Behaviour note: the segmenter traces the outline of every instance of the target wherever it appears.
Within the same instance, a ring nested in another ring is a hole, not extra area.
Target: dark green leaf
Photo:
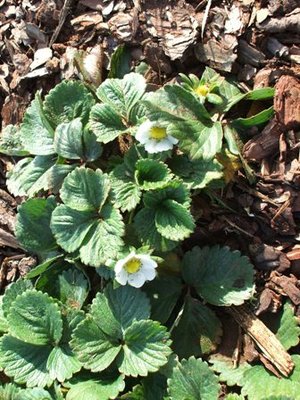
[[[66,123],[62,123],[58,125],[55,131],[54,147],[57,154],[58,154],[62,157],[69,159],[82,159],[84,150],[83,149],[83,126],[80,118],[78,118]]]
[[[129,73],[130,71],[131,53],[129,49],[126,45],[123,44],[118,46],[112,55],[110,63],[110,69],[109,73],[108,78],[123,78],[125,74]]]

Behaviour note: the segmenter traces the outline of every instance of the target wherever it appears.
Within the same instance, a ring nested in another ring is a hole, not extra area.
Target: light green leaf
[[[125,75],[123,79],[107,79],[101,84],[97,90],[97,95],[102,102],[108,104],[114,109],[123,117],[130,121],[130,114],[133,107],[137,102],[141,100],[146,88],[145,78],[141,75],[137,73],[132,73]]]
[[[62,123],[58,125],[55,131],[54,147],[57,154],[61,156],[68,159],[83,159],[84,155],[83,142],[83,126],[80,118],[78,118],[66,123]]]
[[[134,210],[133,209],[137,206],[140,201],[141,195],[141,190],[136,184],[133,177],[129,173],[124,163],[114,168],[110,175],[111,181],[113,201],[116,207],[121,209],[122,212]]]
[[[48,184],[47,174],[50,168],[53,167],[56,161],[56,157],[51,155],[49,156],[38,156],[33,159],[31,158],[26,158],[19,161],[15,166],[12,172],[8,173],[7,185],[8,189],[13,195],[18,196],[26,196],[33,197],[37,193],[42,190],[46,190],[50,188]]]
[[[75,329],[72,336],[72,340],[70,344],[72,349],[75,353],[79,361],[83,363],[84,368],[91,370],[93,372],[99,372],[105,370],[114,360],[122,348],[117,339],[108,337],[100,328],[101,321],[95,321],[91,315],[88,315]]]
[[[28,200],[18,207],[17,221],[15,230],[17,239],[25,249],[37,253],[46,253],[55,250],[57,247],[54,237],[50,229],[50,223],[51,215],[56,205],[56,202],[53,196],[46,199],[38,198]]]
[[[169,162],[169,166],[174,174],[181,178],[188,187],[190,189],[202,189],[204,188],[214,181],[222,179],[223,175],[223,166],[216,159],[205,161],[207,160],[199,160],[193,161],[189,160],[186,156],[182,155],[175,155]]]
[[[282,314],[280,320],[280,326],[276,334],[278,339],[286,350],[289,350],[290,348],[299,344],[300,329],[298,319],[295,315],[293,307],[290,302],[286,301],[284,305]]]
[[[136,167],[135,178],[136,182],[140,187],[141,189],[146,190],[152,190],[164,186],[167,182],[171,180],[172,176],[171,172],[164,163],[151,159],[142,159],[136,162],[135,169]]]
[[[0,364],[3,366],[5,374],[10,377],[13,377],[15,382],[21,384],[26,384],[27,387],[34,387],[36,386],[43,387],[52,385],[52,380],[49,375],[46,366],[48,356],[51,350],[51,346],[39,346],[21,341],[9,335],[6,335],[1,338],[0,345]]]
[[[134,222],[134,226],[137,232],[142,243],[156,249],[156,250],[160,250],[164,252],[169,251],[176,247],[177,242],[168,239],[163,237],[158,231],[155,224],[155,219],[156,211],[152,209],[148,208],[144,208],[138,212],[135,217]]]
[[[18,387],[14,384],[12,383],[8,383],[4,385],[2,385],[0,387],[0,396],[1,400],[15,400],[15,399],[17,395],[20,391],[20,387]]]
[[[92,304],[90,311],[95,321],[100,321],[101,329],[108,335],[113,338],[115,337],[122,338],[122,332],[131,325],[133,321],[145,319],[149,318],[150,314],[150,304],[148,299],[145,294],[139,290],[129,286],[122,286],[114,290],[111,284],[105,290],[103,294],[98,293]]]
[[[245,100],[262,100],[271,99],[273,98],[275,93],[275,89],[270,87],[265,87],[261,88],[258,88],[253,90],[249,92],[245,95]]]
[[[7,155],[14,156],[24,156],[29,155],[29,152],[25,150],[21,140],[20,130],[16,126],[12,125],[8,125],[2,130],[0,140],[0,153]]]
[[[155,225],[159,233],[164,237],[171,240],[177,241],[182,240],[190,236],[194,229],[195,225],[193,218],[189,211],[182,205],[173,200],[165,200],[157,210],[155,216]]]
[[[99,169],[93,171],[92,169],[81,167],[82,168],[77,168],[68,175],[64,182],[60,192],[60,195],[65,205],[77,211],[94,211],[100,210],[107,198],[110,187],[109,184],[108,176]]]
[[[49,372],[50,377],[54,380],[56,379],[60,382],[64,382],[66,380],[71,378],[73,374],[77,372],[81,369],[82,365],[75,357],[73,353],[68,346],[62,346],[58,347],[54,347],[49,355],[47,362],[47,368]]]
[[[214,246],[205,248],[195,247],[190,251],[186,253],[183,259],[183,279],[190,285],[196,288],[197,292],[205,301],[215,305],[223,306],[238,305],[243,304],[244,301],[249,299],[254,293],[254,283],[253,285],[254,270],[252,265],[247,257],[241,255],[239,251],[232,251],[227,247]]]
[[[253,116],[246,118],[238,118],[232,121],[232,125],[237,129],[244,129],[265,123],[271,119],[274,113],[274,111],[273,106],[269,107],[269,108],[264,110]]]
[[[39,388],[34,388],[32,389],[24,389],[20,390],[16,396],[12,399],[7,399],[10,400],[53,400],[52,395],[51,397],[50,393],[43,389]]]
[[[55,127],[62,123],[70,122],[76,118],[80,117],[84,124],[87,122],[91,107],[94,105],[95,101],[92,95],[82,83],[78,81],[69,81],[65,80],[54,87],[54,89],[50,90],[49,94],[45,96],[44,107],[44,111],[46,116],[53,126]]]
[[[36,94],[35,98],[27,109],[24,116],[23,121],[20,128],[20,132],[21,138],[24,148],[32,154],[37,155],[49,155],[54,153],[53,141],[54,139],[54,131],[48,121],[43,109],[42,102],[39,94]]]
[[[197,300],[189,296],[187,296],[185,300],[182,317],[181,316],[178,324],[172,332],[173,348],[176,354],[181,358],[187,358],[191,356],[200,357],[214,351],[219,343],[222,332],[221,322],[217,317],[214,312]]]
[[[4,295],[0,296],[0,333],[6,333],[8,330],[8,324],[4,314],[3,303],[3,299]]]
[[[181,181],[173,181],[166,184],[165,187],[161,188],[151,191],[147,192],[144,196],[144,203],[147,208],[156,209],[160,207],[162,203],[166,200],[173,200],[187,207],[190,205],[191,200],[188,189],[183,185]]]
[[[240,91],[235,82],[231,79],[224,79],[218,88],[218,94],[222,97],[223,101],[223,104],[219,105],[216,109],[220,114],[224,114],[228,112],[231,108],[245,97],[245,94]]]
[[[32,285],[31,281],[24,279],[19,279],[19,280],[13,283],[6,287],[2,302],[2,307],[4,316],[7,317],[8,314],[10,310],[10,307],[17,297],[19,295],[23,293],[28,290],[33,289],[33,285]]]
[[[126,329],[124,336],[123,352],[118,357],[117,362],[119,366],[119,371],[124,374],[136,377],[137,376],[147,376],[149,372],[154,372],[167,363],[168,357],[171,353],[169,335],[166,328],[155,321],[149,320],[134,321],[131,326]]]
[[[27,343],[35,345],[45,345],[59,342],[62,334],[62,321],[60,312],[57,305],[47,294],[32,290],[28,290],[18,296],[11,306],[7,318],[10,328],[11,335]]]
[[[119,393],[123,391],[125,387],[124,376],[120,375],[116,378],[110,378],[98,376],[94,378],[86,379],[81,379],[74,377],[70,383],[71,387],[66,396],[66,400],[81,400],[85,399],[92,400],[107,400],[112,399],[117,397]]]
[[[165,276],[159,277],[152,281],[145,284],[143,288],[151,302],[151,318],[160,322],[163,324],[165,324],[169,318],[180,296],[183,287],[180,279],[169,275]]]
[[[225,382],[229,386],[243,386],[244,373],[252,368],[250,364],[246,363],[247,362],[240,363],[238,367],[235,366],[231,358],[219,355],[213,355],[209,360],[210,363],[212,363],[211,369],[219,374],[219,382]]]
[[[90,118],[90,126],[93,132],[96,136],[98,141],[103,143],[107,143],[113,140],[128,131],[128,127],[123,123],[122,118],[118,112],[111,106],[107,104],[97,104],[91,109]]]
[[[183,360],[173,371],[172,377],[168,381],[168,391],[172,400],[217,400],[220,389],[217,379],[213,372],[209,369],[207,364],[200,359],[196,359],[191,357],[187,360]]]
[[[241,395],[239,395],[235,393],[228,393],[230,394],[226,395],[225,399],[228,400],[245,400],[245,397]],[[267,399],[270,400],[272,399]]]

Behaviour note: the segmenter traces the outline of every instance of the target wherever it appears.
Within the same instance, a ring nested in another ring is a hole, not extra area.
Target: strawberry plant
[[[197,245],[186,251],[182,243],[194,233],[198,221],[191,207],[193,198],[200,192],[224,187],[225,183],[222,153],[241,158],[236,130],[267,122],[272,114],[271,108],[249,118],[231,119],[229,111],[240,101],[252,101],[272,98],[274,91],[268,87],[243,94],[236,85],[207,67],[201,78],[182,75],[180,83],[168,84],[155,92],[148,91],[144,76],[133,72],[121,78],[108,78],[94,91],[78,81],[61,82],[43,98],[39,92],[27,110],[20,128],[8,126],[0,141],[0,151],[8,155],[23,156],[8,176],[7,187],[16,196],[25,196],[17,211],[16,235],[21,247],[36,256],[39,263],[22,279],[8,287],[1,299],[0,316],[0,368],[11,382],[0,387],[1,398],[8,399],[170,399],[217,399],[220,392],[220,381],[229,380],[228,368],[216,361],[207,362],[207,357],[214,352],[222,336],[222,324],[215,309],[243,304],[254,296],[254,269],[248,258],[226,247]],[[230,398],[253,398],[248,385],[255,367],[242,365],[243,372],[231,381],[242,388],[241,395],[233,394]],[[296,339],[286,339],[282,328],[278,333],[282,340],[292,346]],[[293,334],[299,336],[298,328],[293,324]],[[287,309],[285,318],[291,318]]]

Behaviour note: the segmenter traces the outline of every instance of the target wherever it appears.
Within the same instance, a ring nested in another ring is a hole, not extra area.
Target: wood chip
[[[288,75],[283,75],[285,76],[281,76],[279,80],[275,86],[274,109],[277,119],[287,130],[292,129],[296,129],[300,127],[300,80],[292,76]]]

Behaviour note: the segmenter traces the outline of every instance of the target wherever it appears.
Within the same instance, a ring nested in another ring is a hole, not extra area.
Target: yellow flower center
[[[140,269],[142,264],[141,260],[135,257],[134,257],[125,263],[124,268],[129,274],[132,274],[138,272]]]
[[[198,86],[195,90],[195,91],[198,95],[205,96],[208,94],[209,90],[208,86],[206,85],[202,85]]]
[[[150,130],[150,135],[149,135],[151,139],[160,140],[161,140],[167,137],[166,128],[158,127],[152,127]]]

